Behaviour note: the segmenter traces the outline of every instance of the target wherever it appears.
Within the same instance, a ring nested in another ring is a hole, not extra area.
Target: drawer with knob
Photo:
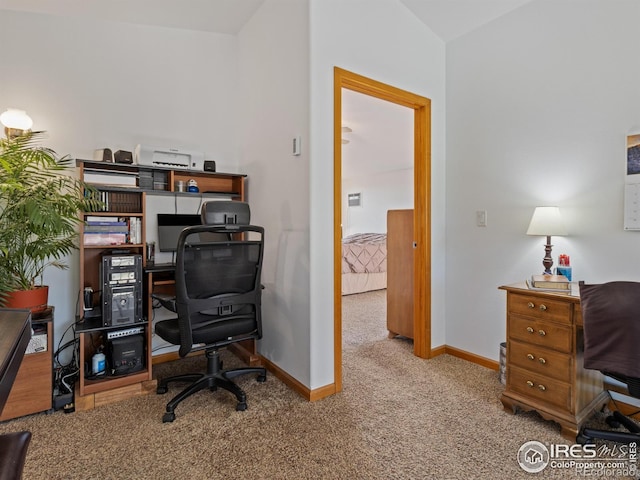
[[[570,353],[572,349],[573,331],[571,327],[566,325],[528,318],[516,316],[512,316],[509,320],[509,326],[508,330],[509,340],[518,340],[523,342],[542,346],[563,352]]]
[[[508,387],[511,391],[552,404],[565,410],[571,411],[572,398],[571,393],[571,384],[567,383],[541,375],[511,365],[507,380]]]
[[[520,367],[534,373],[543,375],[567,382],[571,382],[572,362],[572,357],[569,355],[530,344],[518,342],[514,340],[508,343],[507,354],[508,364]]]
[[[572,304],[554,299],[547,298],[528,295],[513,294],[508,296],[508,304],[507,306],[509,313],[528,316],[548,320],[569,324],[572,322]]]
[[[524,283],[503,286],[499,288],[507,291],[506,304],[506,328],[507,352],[506,359],[506,386],[500,398],[505,410],[513,414],[523,411],[537,411],[545,419],[560,423],[562,436],[573,442],[580,428],[593,412],[601,409],[609,399],[602,387],[602,374],[594,370],[586,370],[583,365],[584,344],[580,300],[579,295],[533,291]]]

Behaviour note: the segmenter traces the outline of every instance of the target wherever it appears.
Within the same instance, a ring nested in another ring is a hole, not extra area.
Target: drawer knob
[[[530,381],[528,381],[526,382],[528,387],[533,388],[534,386],[534,382]]]
[[[539,357],[538,362],[539,360],[539,363],[544,365],[545,363],[546,365],[546,361],[543,357]]]
[[[547,310],[547,306],[543,304],[541,304],[539,308],[541,311],[545,311]]]
[[[540,384],[539,386],[538,384],[538,389],[541,391],[546,391],[546,387],[544,385]]]
[[[535,356],[534,358],[534,355],[529,353],[528,355],[527,353],[527,358],[530,360],[534,360]]]
[[[528,302],[527,306],[532,309],[536,307],[535,306],[533,302]]]
[[[538,334],[541,336],[545,336],[546,334],[546,332],[544,330],[540,329],[539,331],[538,329]]]
[[[529,326],[529,327],[526,328],[527,332],[530,333],[534,333],[534,329],[533,328]]]

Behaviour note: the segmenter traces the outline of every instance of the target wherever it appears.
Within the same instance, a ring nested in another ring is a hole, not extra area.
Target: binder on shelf
[[[86,223],[91,226],[109,226],[113,227],[118,226],[127,225],[127,222],[124,220],[118,220],[117,217],[107,217],[112,219],[113,220],[103,221],[87,220]]]
[[[84,229],[85,233],[129,233],[129,227],[126,222],[88,222]]]
[[[84,175],[84,181],[89,184],[109,186],[128,187],[136,187],[138,174],[137,172],[118,172],[110,170],[90,169],[85,168]]]
[[[142,244],[142,232],[141,219],[136,217],[129,217],[129,243],[136,244]]]
[[[121,245],[127,243],[127,233],[113,233],[85,232],[83,236],[83,243],[85,246],[106,245]]]
[[[85,220],[87,223],[92,222],[116,222],[119,220],[118,219],[114,217],[102,216],[98,216],[88,215],[90,216],[86,216]]]

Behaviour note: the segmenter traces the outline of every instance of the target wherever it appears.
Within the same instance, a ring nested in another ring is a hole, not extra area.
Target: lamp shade
[[[26,130],[30,130],[33,124],[32,119],[28,116],[24,110],[10,108],[3,112],[0,116],[0,121],[5,127],[13,129]]]
[[[527,231],[527,235],[549,236],[562,236],[567,235],[567,231],[563,221],[558,207],[536,207],[532,217]]]

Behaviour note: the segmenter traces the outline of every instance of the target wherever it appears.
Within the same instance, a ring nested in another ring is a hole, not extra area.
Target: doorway
[[[410,108],[414,110],[414,219],[414,306],[413,310],[414,338],[414,355],[423,358],[431,358],[431,299],[430,276],[431,257],[430,212],[430,160],[431,156],[430,127],[430,100],[426,98],[339,68],[335,66],[334,71],[334,377],[336,391],[342,391],[342,280],[341,276],[342,208],[342,88],[347,89]]]

